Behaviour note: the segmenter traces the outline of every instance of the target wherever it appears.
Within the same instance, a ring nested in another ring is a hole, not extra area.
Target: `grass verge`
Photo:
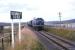
[[[47,31],[51,33],[62,37],[75,42],[75,31],[73,30],[61,29],[63,28],[59,29],[55,28],[45,27],[45,31]]]
[[[15,48],[13,49],[10,47],[6,50],[45,50],[44,46],[36,39],[35,39],[31,36],[25,34],[25,36],[24,36],[22,41],[21,42],[20,44],[18,41],[16,41],[15,46]]]

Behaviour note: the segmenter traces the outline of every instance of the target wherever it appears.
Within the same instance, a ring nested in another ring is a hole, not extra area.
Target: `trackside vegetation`
[[[21,42],[20,44],[18,41],[16,41],[15,46],[15,48],[13,49],[9,46],[7,50],[45,50],[44,46],[37,40],[30,36],[29,38],[29,35],[26,35],[22,41]]]
[[[30,47],[27,43],[23,42],[20,44],[19,43],[15,45],[15,48],[13,49],[11,47],[6,50],[46,50],[45,49],[42,45],[42,44],[37,41],[34,41],[36,42],[29,45],[31,45]]]
[[[75,30],[64,29],[60,28],[60,29],[49,27],[45,27],[45,31],[47,31],[51,33],[62,37],[75,42]]]

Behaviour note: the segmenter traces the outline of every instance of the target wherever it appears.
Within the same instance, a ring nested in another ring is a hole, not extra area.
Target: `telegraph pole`
[[[59,16],[60,22],[60,29],[61,27],[61,12],[59,12]]]

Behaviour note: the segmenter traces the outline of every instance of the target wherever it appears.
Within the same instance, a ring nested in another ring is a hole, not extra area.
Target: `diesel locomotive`
[[[36,30],[40,31],[44,29],[44,19],[40,18],[37,18],[28,22],[28,26],[32,27]]]

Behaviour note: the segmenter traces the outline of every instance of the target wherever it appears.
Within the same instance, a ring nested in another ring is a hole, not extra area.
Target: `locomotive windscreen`
[[[36,24],[39,25],[44,25],[44,20],[41,18],[37,18],[36,20]]]

